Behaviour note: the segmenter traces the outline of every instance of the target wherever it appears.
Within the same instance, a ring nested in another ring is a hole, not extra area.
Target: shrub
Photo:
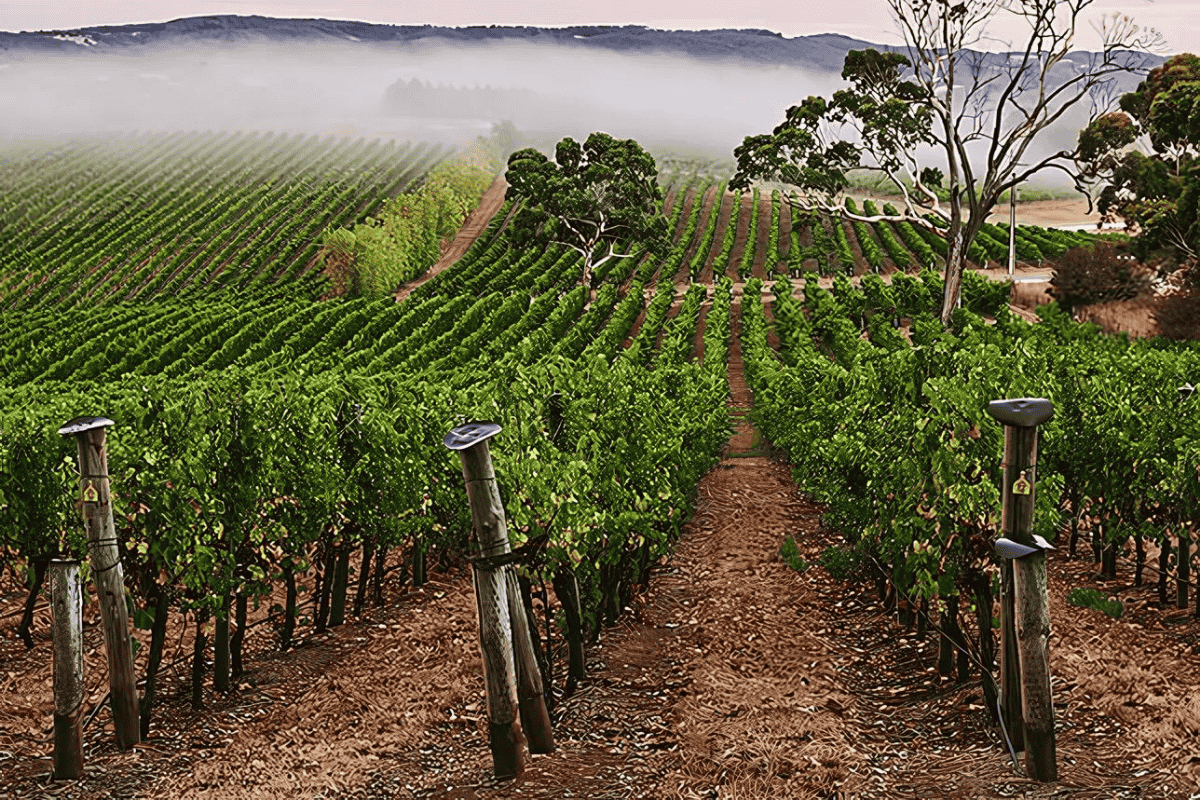
[[[1149,287],[1148,279],[1144,272],[1136,269],[1136,261],[1109,243],[1099,243],[1091,248],[1078,247],[1068,250],[1058,262],[1051,279],[1050,295],[1055,298],[1064,311],[1071,313],[1080,306],[1107,301],[1133,298]]]
[[[1154,311],[1154,316],[1159,328],[1160,334],[1165,338],[1175,340],[1200,340],[1200,290],[1192,290],[1162,298],[1160,307]]]

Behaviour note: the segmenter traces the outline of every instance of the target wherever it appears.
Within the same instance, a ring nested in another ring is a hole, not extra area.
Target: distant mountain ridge
[[[883,46],[833,33],[790,38],[765,30],[659,30],[639,25],[539,27],[392,25],[348,21],[226,15],[190,17],[167,22],[0,34],[0,91],[9,101],[0,117],[0,133],[150,128],[241,127],[272,130],[361,131],[425,140],[456,141],[505,121],[540,141],[589,130],[608,130],[674,148],[697,145],[728,153],[751,131],[771,130],[778,122],[781,109],[809,94],[827,95],[843,84],[840,75],[848,51]],[[1001,86],[1011,58],[1007,53],[984,53],[979,66],[980,83]],[[1054,67],[1050,83],[1057,86],[1087,70],[1095,54],[1075,52]],[[1113,97],[1136,88],[1140,75],[1121,72],[1109,88]],[[1128,53],[1126,63],[1144,69],[1162,64],[1162,57]],[[1063,121],[1064,136],[1073,142],[1082,123]]]
[[[184,18],[166,22],[13,33],[0,31],[0,59],[19,60],[27,56],[58,54],[130,54],[141,48],[214,44],[279,43],[283,44],[343,42],[386,45],[454,43],[484,43],[516,40],[627,53],[665,53],[707,60],[739,60],[807,68],[823,72],[840,72],[847,51],[876,45],[834,33],[790,38],[765,30],[659,30],[637,25],[613,26],[578,26],[559,28],[484,26],[453,28],[424,25],[394,25],[322,19],[286,19],[258,16],[217,15]]]

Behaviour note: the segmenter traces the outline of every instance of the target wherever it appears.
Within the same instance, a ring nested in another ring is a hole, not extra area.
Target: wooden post
[[[996,400],[988,406],[989,413],[1005,425],[1004,484],[1001,528],[1004,535],[1006,570],[1012,577],[1012,601],[1005,600],[1004,612],[1012,617],[1001,626],[1004,652],[1002,674],[1005,707],[1010,709],[1013,699],[1010,688],[1012,675],[1019,670],[1022,729],[1027,773],[1037,781],[1048,782],[1057,780],[1056,747],[1050,680],[1048,643],[1050,634],[1045,543],[1035,539],[1033,532],[1037,453],[1037,426],[1054,415],[1051,403],[1043,399]],[[1017,666],[1010,661],[1013,649],[1017,656]]]
[[[1000,671],[1002,722],[1013,750],[1019,752],[1025,750],[1020,668],[1015,624],[1016,612],[1013,565],[1012,559],[1001,559],[1000,589],[1001,593],[1001,648]],[[1017,504],[1023,513],[1026,509],[1021,495],[1013,495],[1012,487],[1023,470],[1027,470],[1030,465],[1021,461],[1017,454],[1028,453],[1026,438],[1032,430],[1005,425],[1005,448],[1004,452],[1001,531],[1006,536],[1020,537],[1022,533],[1014,533],[1014,526],[1028,534],[1032,532],[1032,503],[1028,503],[1028,519],[1017,520]]]
[[[508,759],[508,698],[516,699],[520,717],[516,734],[528,734],[530,751],[534,753],[553,753],[554,745],[541,676],[515,572],[507,556],[511,553],[504,510],[496,483],[487,440],[501,430],[494,423],[471,423],[452,430],[445,439],[446,447],[459,451],[466,488],[472,511],[473,532],[477,547],[474,573],[480,619],[481,645],[485,648],[484,662],[496,664],[495,672],[507,680],[511,669],[512,689],[495,681],[495,694],[506,699],[493,705],[493,669],[487,669],[489,714],[493,733],[492,743],[497,777],[501,775],[501,758]],[[490,716],[493,707],[502,715],[499,719]],[[486,653],[491,646],[496,652]]]
[[[486,566],[482,560],[502,555],[509,549],[505,517],[486,441],[499,432],[501,426],[491,423],[473,423],[453,428],[444,438],[445,447],[458,452],[472,515],[472,536],[477,553],[473,577],[476,594],[479,629],[489,722],[489,738],[493,759],[494,773],[497,778],[518,777],[524,770],[524,737],[519,716],[516,670],[512,645],[512,624],[504,574],[500,568]]]
[[[518,696],[522,725],[527,736],[531,753],[546,754],[554,752],[555,748],[540,666],[538,662],[530,629],[530,620],[526,612],[516,572],[510,563],[501,568],[504,574],[513,638],[513,648],[518,686]]]
[[[52,560],[49,565],[52,592],[54,661],[53,678],[55,707],[54,718],[54,734],[53,773],[56,780],[83,778],[82,732],[82,703],[84,695],[82,637],[82,594],[80,584],[79,562],[75,560]]]
[[[1016,228],[1015,215],[1015,208],[1017,200],[1017,187],[1015,183],[1010,189],[1010,222],[1008,256],[1008,277],[1013,278],[1015,270],[1015,232]],[[1015,172],[1013,176],[1015,180]]]
[[[216,612],[214,631],[214,657],[213,688],[215,692],[226,693],[230,690],[230,611],[231,599],[229,591],[220,595],[220,607]]]
[[[76,437],[82,497],[81,507],[88,541],[91,568],[99,599],[108,662],[112,709],[118,745],[123,750],[129,749],[141,739],[130,630],[122,570],[113,521],[104,428],[115,423],[102,417],[84,417],[69,421],[58,433]]]
[[[1039,552],[1014,561],[1014,577],[1016,608],[1016,634],[1021,672],[1026,767],[1030,777],[1042,782],[1057,781],[1056,745],[1049,667],[1049,647],[1050,625],[1047,597],[1047,570],[1045,552]]]

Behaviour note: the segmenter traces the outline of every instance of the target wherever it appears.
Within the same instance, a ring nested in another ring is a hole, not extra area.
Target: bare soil
[[[770,194],[764,192],[761,197],[758,209],[758,226],[752,271],[752,275],[765,280],[769,270],[773,269],[775,264],[778,259],[777,254],[769,253],[770,238],[771,202]]]
[[[748,239],[750,223],[750,214],[754,213],[752,193],[746,191],[741,197],[738,207],[737,227],[735,243],[730,256],[729,263],[726,273],[734,280],[738,280],[737,268],[741,261],[748,243]]]

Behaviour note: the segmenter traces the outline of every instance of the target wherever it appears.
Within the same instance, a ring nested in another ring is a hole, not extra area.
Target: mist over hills
[[[546,145],[567,134],[581,138],[594,129],[637,139],[657,151],[726,159],[746,135],[769,131],[781,120],[785,109],[811,94],[827,95],[844,85],[839,75],[847,52],[877,45],[835,34],[788,38],[766,30],[665,31],[635,25],[553,28],[484,26],[457,28],[227,15],[185,18],[167,22],[0,34],[0,136],[38,137],[136,130],[267,130],[464,143],[504,121],[512,122],[531,144]],[[1074,114],[1049,147],[1072,140],[1085,121]],[[1085,67],[1090,54],[1075,53],[1058,68],[1064,78]],[[1008,62],[1006,53],[985,54],[987,69],[999,70]],[[1162,62],[1160,57],[1129,54],[1130,63],[1148,68]],[[1132,91],[1140,77],[1121,75],[1113,92]]]
[[[484,44],[511,41],[631,54],[662,53],[704,60],[737,60],[805,68],[825,72],[840,72],[846,51],[873,45],[834,33],[790,38],[765,30],[658,30],[636,25],[616,26],[579,26],[560,28],[485,26],[453,28],[424,25],[405,26],[321,19],[282,19],[258,16],[221,15],[185,18],[167,22],[14,33],[0,31],[0,58],[19,58],[36,54],[113,54],[151,47],[186,47],[201,44],[330,44],[347,42],[374,45]]]

